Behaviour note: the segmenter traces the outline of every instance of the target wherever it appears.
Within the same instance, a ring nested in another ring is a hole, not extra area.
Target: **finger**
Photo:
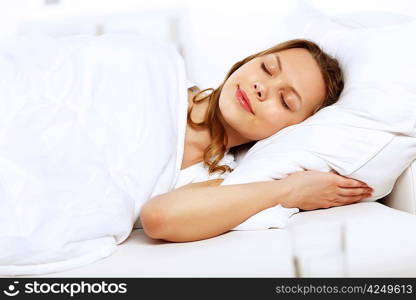
[[[363,187],[357,188],[343,188],[341,187],[337,189],[337,194],[341,196],[357,196],[365,194],[370,194],[372,193],[372,189],[370,188],[361,188]]]
[[[336,182],[339,187],[368,187],[367,184],[358,180],[342,176],[343,175],[335,175],[337,176],[337,180]]]

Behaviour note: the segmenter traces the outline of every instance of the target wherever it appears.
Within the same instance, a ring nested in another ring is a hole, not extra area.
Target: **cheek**
[[[271,108],[264,110],[264,114],[263,114],[261,119],[264,127],[264,131],[271,135],[286,127],[294,124],[298,122],[296,118],[293,115],[293,113],[289,112],[282,108],[278,108],[274,107],[276,108]]]
[[[220,94],[219,100],[219,104],[225,104],[229,105],[231,103],[226,103],[231,101],[234,96],[236,85],[234,81],[229,79],[224,85]]]
[[[282,123],[282,121],[285,121],[287,117],[287,113],[283,110],[275,106],[269,105],[271,106],[266,108],[266,107],[262,110],[261,119],[266,123],[271,126]]]
[[[231,96],[232,96],[231,90],[232,89],[228,88],[223,89],[219,97],[218,102],[219,107],[220,111],[224,116],[229,115],[229,113],[233,111],[233,105]]]

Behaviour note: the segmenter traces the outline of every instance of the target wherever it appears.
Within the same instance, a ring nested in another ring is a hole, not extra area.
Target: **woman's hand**
[[[361,181],[349,178],[339,175],[332,171],[328,172],[311,171],[302,171],[289,174],[284,180],[291,186],[290,199],[291,207],[297,207],[303,210],[312,210],[322,208],[328,208],[336,206],[341,206],[351,204],[359,201],[370,196],[373,190]]]

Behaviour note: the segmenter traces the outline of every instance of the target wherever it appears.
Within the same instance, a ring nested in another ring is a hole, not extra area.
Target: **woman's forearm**
[[[140,216],[145,232],[151,237],[170,241],[181,242],[198,240],[213,237],[228,231],[262,210],[281,204],[286,207],[291,207],[288,198],[291,187],[282,180],[269,181],[241,184],[218,186],[210,186],[197,184],[193,187],[180,188],[155,197],[148,201],[142,208]]]

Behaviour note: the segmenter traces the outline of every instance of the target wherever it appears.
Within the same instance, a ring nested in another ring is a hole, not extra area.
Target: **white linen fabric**
[[[193,87],[196,86],[197,86],[194,82],[187,79],[186,82],[186,86],[188,89]]]
[[[401,25],[367,29],[337,30],[326,34],[315,32],[317,41],[327,52],[335,56],[340,62],[345,72],[345,88],[338,103],[323,109],[302,123],[288,127],[268,138],[258,142],[249,150],[232,173],[223,181],[222,185],[281,179],[296,171],[311,170],[325,171],[336,170],[339,174],[364,181],[374,189],[373,196],[364,201],[373,201],[381,198],[390,193],[396,180],[416,157],[416,141],[415,136],[416,116],[416,82],[413,75],[416,63],[413,57],[416,50],[416,42],[410,38],[416,30],[416,22],[410,22]],[[258,222],[262,221],[262,215],[256,214],[250,218],[257,218]]]
[[[231,172],[227,171],[223,173],[217,172],[213,174],[209,174],[208,169],[203,165],[203,161],[190,166],[180,171],[175,184],[174,189],[181,187],[188,184],[216,179],[223,179]],[[220,159],[219,165],[227,165],[234,170],[237,164],[234,158],[234,155],[228,152],[226,152],[221,160]],[[134,229],[138,228],[142,229],[143,227],[139,216],[134,225]],[[187,79],[186,86],[188,89],[197,85],[193,82]]]
[[[328,33],[341,30],[350,30],[370,28],[378,28],[388,26],[393,26],[408,23],[416,19],[414,17],[394,12],[380,11],[360,11],[340,14],[330,15],[326,14],[316,7],[312,1],[304,0],[297,0],[296,7],[284,20],[281,25],[281,30],[270,38],[279,38],[281,41],[296,38],[303,38],[310,39],[314,41],[318,41]]]
[[[206,181],[216,179],[225,179],[231,171],[227,171],[223,173],[219,172],[213,173],[214,174],[209,174],[207,167],[204,166],[203,162],[195,164],[184,169],[180,171],[179,177],[174,188],[178,188],[185,185],[192,183]],[[223,159],[220,160],[219,165],[227,165],[231,168],[234,169],[237,165],[234,159],[234,155],[228,152],[227,151],[224,155]]]
[[[172,45],[160,43],[136,35],[120,34],[110,34],[97,37],[81,36],[54,38],[43,36],[14,37],[0,40],[0,275],[26,275],[56,272],[88,264],[111,254],[129,235],[143,203],[151,197],[172,189],[177,181],[182,160],[187,106],[185,69],[183,59]]]

